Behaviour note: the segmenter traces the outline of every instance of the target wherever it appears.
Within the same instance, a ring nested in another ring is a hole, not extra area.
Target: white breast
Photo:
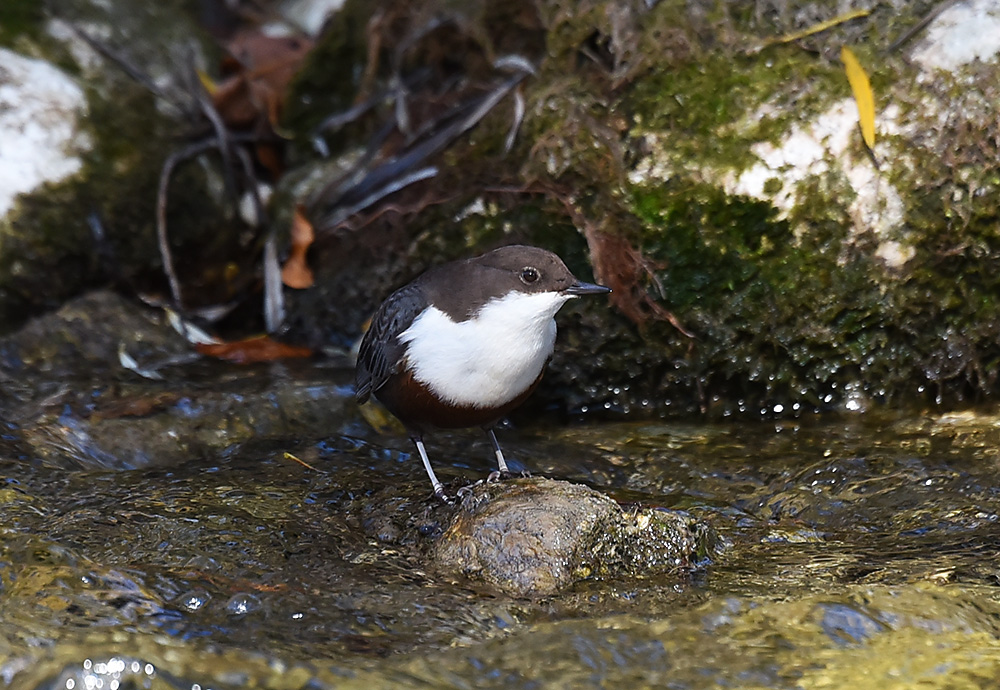
[[[457,323],[443,312],[433,307],[427,308],[399,338],[408,345],[406,355],[414,377],[447,403],[479,407],[495,407],[510,401],[525,391],[537,378],[553,350],[556,333],[555,314],[570,296],[554,292],[531,294],[513,292],[502,298],[490,301],[471,319]]]

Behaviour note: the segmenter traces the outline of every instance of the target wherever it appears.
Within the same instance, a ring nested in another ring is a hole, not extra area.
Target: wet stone
[[[553,594],[587,577],[640,576],[651,569],[659,573],[692,565],[705,550],[714,548],[714,533],[685,514],[654,510],[624,511],[614,500],[584,485],[539,478],[494,483],[480,483],[465,493],[456,516],[435,547],[433,557],[439,570],[482,582],[507,594],[518,596],[544,596]]]
[[[8,455],[35,457],[51,467],[89,469],[132,469],[153,466],[172,466],[194,457],[206,457],[252,439],[293,437],[318,430],[335,430],[350,421],[351,372],[310,362],[279,361],[250,366],[233,365],[203,357],[170,326],[166,315],[105,289],[78,297],[56,311],[36,317],[15,333],[0,337],[0,380],[5,395],[0,399],[0,417],[8,426]]]

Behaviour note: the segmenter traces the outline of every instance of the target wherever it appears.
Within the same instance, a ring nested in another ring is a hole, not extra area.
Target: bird
[[[509,244],[475,257],[435,266],[391,294],[377,309],[359,347],[356,368],[356,399],[361,405],[374,396],[403,424],[421,459],[436,497],[446,502],[450,500],[430,464],[423,439],[430,430],[481,427],[490,439],[500,476],[510,474],[494,430],[497,423],[526,400],[535,389],[554,350],[556,334],[555,314],[570,298],[609,293],[611,288],[578,280],[556,254],[542,248]]]

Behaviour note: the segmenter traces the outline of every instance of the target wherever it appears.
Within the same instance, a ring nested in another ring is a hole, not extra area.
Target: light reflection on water
[[[411,544],[380,522],[372,504],[413,515],[426,493],[420,464],[406,460],[405,438],[332,437],[293,451],[314,470],[286,459],[284,446],[242,447],[221,457],[165,470],[56,472],[12,459],[0,468],[0,678],[29,687],[84,688],[88,678],[134,687],[249,686],[562,687],[978,687],[1000,664],[1000,572],[995,565],[1000,536],[1000,422],[989,414],[894,417],[869,414],[862,417],[749,425],[648,423],[505,431],[504,450],[538,474],[586,482],[624,503],[683,509],[717,528],[729,546],[710,565],[676,580],[589,581],[546,601],[506,599],[436,576],[421,559],[421,546],[441,531],[433,512],[424,514]],[[489,469],[484,441],[462,433],[438,437],[430,443],[445,477],[477,478]]]

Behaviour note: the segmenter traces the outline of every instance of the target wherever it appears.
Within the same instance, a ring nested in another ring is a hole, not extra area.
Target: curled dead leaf
[[[293,289],[304,289],[310,287],[314,284],[314,275],[307,263],[307,252],[315,237],[313,226],[306,217],[301,207],[297,207],[293,215],[290,232],[290,253],[282,269],[281,275],[283,284]]]
[[[237,34],[225,45],[231,58],[222,65],[229,74],[217,84],[212,96],[214,104],[225,123],[235,129],[249,129],[264,122],[276,129],[280,112],[289,85],[312,46],[312,42],[302,37],[270,37],[257,31],[245,31]]]
[[[240,364],[247,364],[293,358],[304,358],[312,356],[313,351],[309,348],[282,343],[266,336],[261,336],[243,340],[217,344],[198,344],[194,347],[201,354]]]

